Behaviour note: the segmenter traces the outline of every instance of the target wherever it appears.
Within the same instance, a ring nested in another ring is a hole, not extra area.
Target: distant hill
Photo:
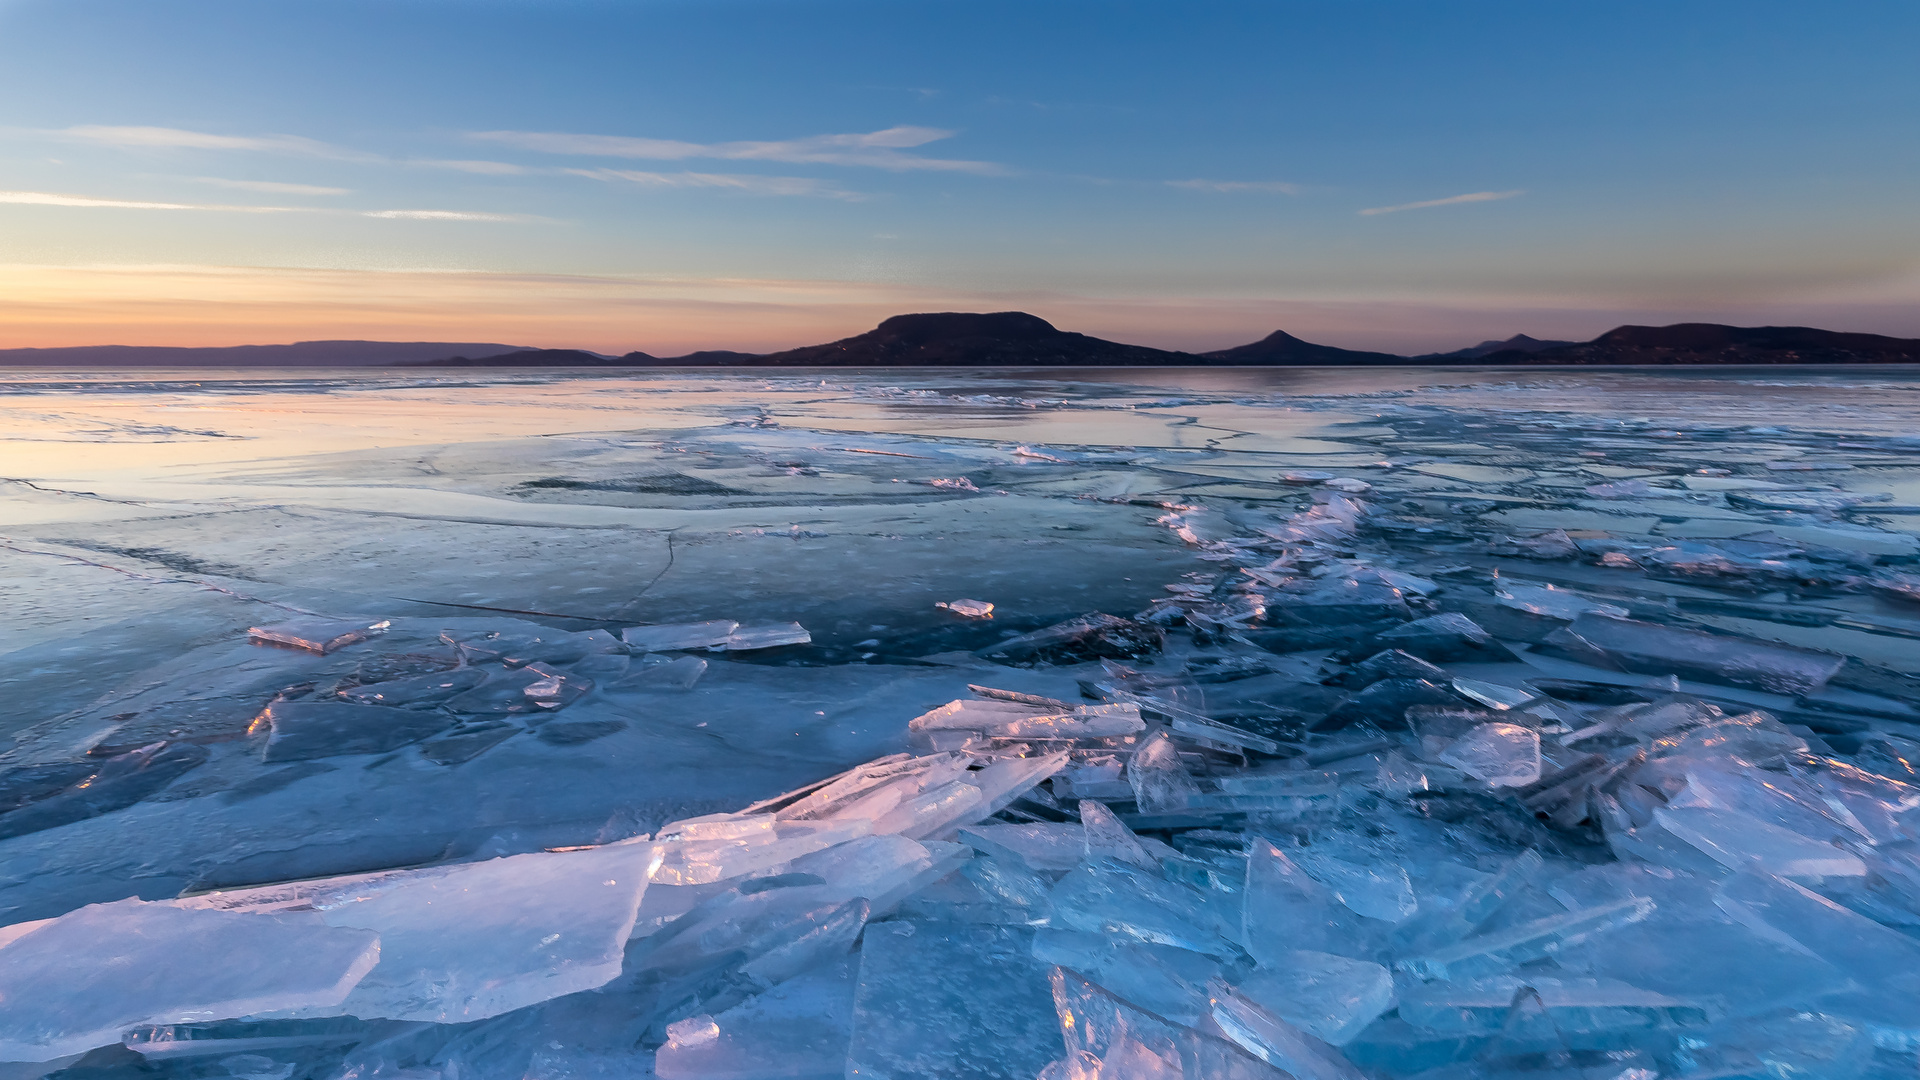
[[[418,362],[416,366],[474,366],[507,367],[562,366],[631,366],[636,363],[652,362],[652,358],[643,353],[633,353],[623,357],[611,357],[582,350],[568,349],[522,349],[476,358],[461,356]]]
[[[1767,327],[1747,328],[1705,323],[1686,323],[1663,327],[1621,326],[1587,343],[1561,345],[1536,351],[1502,350],[1481,356],[1479,362],[1494,364],[1573,365],[1772,364],[1859,364],[1920,362],[1920,340],[1796,327]]]
[[[905,314],[887,319],[872,331],[831,343],[788,350],[730,362],[764,366],[1183,366],[1206,363],[1196,355],[1122,344],[1058,329],[1039,317],[1022,312],[966,313]],[[685,358],[661,363],[687,362]]]
[[[1402,365],[1409,362],[1407,357],[1390,354],[1349,350],[1306,342],[1282,331],[1276,331],[1258,342],[1203,354],[1206,360],[1219,364],[1250,365]]]
[[[43,365],[66,367],[284,367],[381,366],[426,362],[450,356],[491,356],[524,350],[528,347],[493,343],[341,341],[311,341],[280,345],[250,345],[223,347],[96,346],[0,349],[0,366]]]
[[[1454,360],[1478,359],[1500,352],[1513,352],[1534,353],[1547,349],[1574,345],[1574,342],[1536,339],[1524,334],[1517,334],[1503,341],[1488,340],[1471,347],[1444,353],[1425,354],[1409,358],[1415,361]]]

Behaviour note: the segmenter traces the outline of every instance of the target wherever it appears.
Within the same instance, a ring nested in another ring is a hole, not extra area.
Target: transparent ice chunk
[[[619,844],[577,851],[532,853],[473,863],[213,893],[176,902],[183,906],[243,912],[314,908],[326,925],[375,931],[380,941],[379,964],[334,1008],[299,1008],[297,1015],[339,1015],[448,1023],[480,1020],[552,998],[601,986],[620,974],[625,947],[660,849],[644,844]]]
[[[1060,1044],[1048,998],[1045,969],[1031,958],[1031,930],[912,922],[885,922],[871,926],[862,943],[847,1075],[885,1077],[962,1076],[993,1080],[1030,1080],[1054,1058]]]
[[[1092,979],[1106,989],[1165,1018],[1191,1026],[1209,1011],[1205,983],[1220,974],[1221,963],[1204,955],[1177,948],[1134,941],[1112,935],[1053,929],[1037,930],[1033,946],[1034,958],[1044,964],[1061,966]]]
[[[1326,953],[1298,950],[1279,954],[1271,967],[1264,967],[1240,981],[1235,989],[1240,996],[1333,1046],[1344,1045],[1396,1004],[1395,985],[1390,972],[1379,964]]]
[[[123,901],[88,906],[39,924],[0,948],[0,1062],[48,1061],[120,1041],[123,1031],[142,1025],[165,1025],[289,1010],[337,1008],[382,955],[380,936],[367,930],[336,928],[309,914],[273,915],[185,909],[162,902]]]
[[[936,608],[947,610],[964,617],[977,619],[990,618],[994,609],[994,603],[970,599],[958,599],[958,600],[936,603]]]
[[[305,617],[267,625],[248,628],[249,637],[255,644],[266,644],[294,648],[325,655],[384,632],[389,623],[363,620],[342,620],[319,617]]]
[[[1522,787],[1535,783],[1541,777],[1540,735],[1533,729],[1509,723],[1491,723],[1478,726],[1448,746],[1439,756],[1440,760],[1496,787]]]
[[[726,638],[723,644],[726,651],[749,651],[784,646],[809,644],[812,639],[810,633],[797,622],[741,626]]]
[[[1279,967],[1288,953],[1301,949],[1347,956],[1365,956],[1372,951],[1356,915],[1333,894],[1269,841],[1256,836],[1251,842],[1245,887],[1243,938],[1247,951],[1265,967]]]
[[[621,631],[621,639],[634,653],[673,651],[706,648],[723,645],[741,624],[731,620],[713,620],[695,623],[629,627]]]
[[[708,660],[692,656],[681,656],[658,662],[648,662],[658,658],[650,656],[636,658],[629,666],[625,675],[607,688],[613,692],[640,690],[687,690],[692,688],[708,669]]]
[[[1181,763],[1178,751],[1166,732],[1157,732],[1140,745],[1127,765],[1126,774],[1142,812],[1152,813],[1186,808],[1200,791]]]
[[[1396,966],[1422,978],[1458,981],[1502,973],[1515,965],[1553,955],[1563,947],[1645,919],[1656,909],[1653,899],[1633,897],[1619,902],[1556,916],[1550,916],[1457,942],[1421,956],[1401,960]]]
[[[1539,700],[1542,696],[1539,692],[1523,687],[1517,687],[1466,678],[1453,678],[1450,683],[1455,691],[1476,702],[1498,711],[1509,711]]]
[[[1664,829],[1730,869],[1739,870],[1755,864],[1770,874],[1803,880],[1818,880],[1829,877],[1864,877],[1867,865],[1857,856],[1830,843],[1810,839],[1798,833],[1735,811],[1696,806],[1670,807],[1657,808],[1653,817]]]
[[[1723,911],[1765,938],[1786,941],[1838,968],[1863,986],[1888,993],[1920,994],[1920,942],[1853,912],[1797,884],[1765,873],[1748,870],[1732,875],[1721,886],[1714,900]]]
[[[1670,674],[1756,688],[1768,692],[1795,695],[1812,693],[1839,671],[1846,658],[1747,638],[1717,636],[1677,627],[1587,613],[1556,634],[1570,634],[1627,671],[1659,675]]]
[[[1693,1001],[1651,991],[1614,980],[1549,976],[1503,976],[1479,981],[1412,984],[1399,995],[1399,1016],[1416,1028],[1444,1034],[1496,1035],[1507,1022],[1516,993],[1524,987],[1532,992],[1555,1028],[1563,1032],[1591,1032],[1702,1027],[1717,1016],[1721,1007],[1717,1001]]]
[[[667,1042],[656,1052],[653,1072],[664,1080],[838,1080],[844,1075],[851,1030],[857,961],[851,958],[786,982],[716,1015],[701,1014],[667,1026]]]
[[[1508,582],[1501,582],[1496,585],[1495,596],[1497,604],[1526,612],[1571,621],[1583,614],[1591,613],[1621,618],[1628,616],[1627,609],[1591,599],[1575,591],[1551,585],[1531,585]]]
[[[1327,887],[1339,899],[1358,915],[1391,923],[1399,923],[1413,916],[1419,908],[1407,872],[1402,866],[1361,866],[1308,849],[1299,852],[1296,860],[1309,874]]]
[[[1051,1075],[1078,1080],[1115,1075],[1126,1078],[1205,1080],[1285,1080],[1289,1076],[1224,1038],[1190,1028],[1135,1006],[1071,970],[1056,967],[1049,973],[1060,1036],[1064,1036],[1068,1056]]]
[[[1228,1038],[1259,1059],[1299,1080],[1364,1080],[1364,1075],[1331,1046],[1297,1028],[1216,979],[1209,989],[1212,1004],[1211,1017]]]
[[[486,672],[477,668],[459,668],[448,671],[363,685],[340,691],[339,696],[344,700],[355,704],[409,707],[430,707],[477,686],[486,679]]]
[[[570,675],[536,662],[515,670],[491,672],[485,682],[446,701],[443,705],[450,711],[465,715],[506,715],[521,714],[538,715],[558,710],[586,695],[594,688],[591,680],[575,675]]]
[[[1078,807],[1082,825],[1081,838],[1083,845],[1082,856],[1088,860],[1111,858],[1148,869],[1158,869],[1159,861],[1107,806],[1094,800],[1082,800]]]

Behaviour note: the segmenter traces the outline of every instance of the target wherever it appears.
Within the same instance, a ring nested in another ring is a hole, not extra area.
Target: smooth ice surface
[[[1239,983],[1236,992],[1262,1009],[1335,1046],[1343,1045],[1396,1004],[1395,988],[1391,973],[1380,964],[1323,953],[1299,950],[1272,957],[1272,963]]]
[[[944,1076],[1027,1080],[1047,1064],[1058,1044],[1046,983],[1046,969],[1031,958],[1031,932],[1006,928],[897,921],[873,927],[862,941],[847,1069],[850,1075],[885,1077]]]
[[[118,1041],[122,1032],[138,1025],[186,1023],[285,1010],[326,1009],[338,1006],[381,958],[381,938],[369,930],[331,927],[313,914],[250,914],[181,908],[131,899],[86,907],[38,925],[0,947],[0,1061],[48,1061]]]
[[[1439,756],[1440,760],[1496,787],[1524,787],[1540,780],[1541,770],[1540,742],[1538,732],[1528,727],[1505,723],[1491,723],[1476,727],[1450,745]]]

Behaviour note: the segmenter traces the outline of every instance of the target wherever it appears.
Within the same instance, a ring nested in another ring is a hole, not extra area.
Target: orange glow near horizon
[[[1589,338],[1623,322],[1802,322],[1906,337],[1913,307],[1872,298],[1764,309],[1749,305],[1665,310],[1655,306],[1581,304],[1558,298],[1515,298],[1503,304],[1415,300],[1117,297],[951,291],[881,283],[816,280],[682,279],[429,270],[314,269],[170,265],[82,267],[0,264],[0,348],[124,345],[211,347],[316,340],[495,342],[513,345],[672,356],[706,348],[766,352],[850,337],[902,312],[1027,310],[1066,330],[1161,348],[1202,351],[1254,341],[1278,329],[1325,344],[1409,354],[1448,349],[1524,331],[1536,337]]]

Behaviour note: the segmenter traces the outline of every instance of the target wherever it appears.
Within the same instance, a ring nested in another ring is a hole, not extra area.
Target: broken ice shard
[[[1296,861],[1353,911],[1366,917],[1392,923],[1401,922],[1414,915],[1418,907],[1411,883],[1404,868],[1399,866],[1360,866],[1308,848],[1300,853]]]
[[[1186,808],[1198,793],[1198,787],[1182,766],[1178,750],[1165,732],[1158,732],[1143,743],[1128,763],[1126,772],[1140,809],[1147,814]]]
[[[278,762],[357,754],[385,753],[419,741],[451,726],[451,719],[443,713],[326,701],[296,701],[272,703],[261,716],[272,729],[264,750],[264,761]]]
[[[113,756],[102,762],[49,770],[34,777],[42,782],[18,792],[16,797],[31,797],[33,801],[0,815],[0,839],[41,831],[129,807],[167,787],[180,776],[207,761],[210,752],[202,745],[161,742]],[[64,787],[58,781],[70,781]]]
[[[696,623],[629,627],[620,632],[622,641],[635,653],[699,649],[722,645],[739,627],[739,623],[729,620],[714,620]]]
[[[749,651],[784,646],[809,644],[812,639],[809,631],[796,622],[789,622],[740,627],[727,637],[723,644],[726,651]]]
[[[1547,639],[1550,644],[1563,635],[1571,635],[1575,647],[1583,646],[1628,672],[1658,675],[1668,674],[1754,688],[1773,693],[1792,695],[1810,694],[1824,685],[1846,663],[1843,656],[1786,646],[1743,637],[1713,635],[1689,629],[1587,613]]]
[[[1541,773],[1539,732],[1523,726],[1505,723],[1488,723],[1473,729],[1447,747],[1439,756],[1440,760],[1496,787],[1523,787],[1539,781]]]
[[[1501,582],[1496,584],[1495,595],[1497,604],[1531,613],[1571,621],[1586,613],[1594,613],[1623,618],[1628,615],[1627,609],[1593,600],[1579,593],[1551,585],[1538,586]]]
[[[334,928],[311,914],[259,914],[183,909],[164,903],[128,900],[88,906],[37,925],[0,948],[0,1061],[48,1061],[119,1041],[123,1032],[140,1025],[172,1024],[280,1011],[337,1008],[382,955],[379,935],[362,929]]]
[[[1247,951],[1265,967],[1276,968],[1284,964],[1286,954],[1298,949],[1359,958],[1369,954],[1373,948],[1356,915],[1334,895],[1270,842],[1256,836],[1251,842],[1245,882],[1242,937]]]
[[[690,690],[708,670],[708,661],[700,657],[681,656],[668,660],[649,656],[634,659],[626,675],[607,688],[611,693],[639,690]]]
[[[1454,611],[1416,620],[1380,633],[1377,638],[1382,646],[1397,649],[1429,661],[1442,662],[1478,657],[1506,659],[1511,655],[1483,628],[1466,616]]]
[[[1055,966],[1049,974],[1058,1021],[1058,1038],[1064,1037],[1068,1058],[1048,1066],[1042,1080],[1095,1080],[1100,1077],[1118,1077],[1122,1080],[1285,1080],[1289,1077],[1226,1039],[1202,1032],[1139,1008],[1071,970]]]
[[[408,707],[430,707],[477,686],[486,679],[486,672],[477,668],[461,668],[438,673],[366,684],[340,691],[339,696],[344,700],[357,704]]]
[[[1524,987],[1533,992],[1555,1028],[1564,1033],[1580,1033],[1703,1026],[1719,1011],[1717,1002],[1688,1000],[1639,988],[1613,980],[1532,975],[1525,978],[1506,976],[1466,982],[1442,982],[1409,985],[1399,995],[1399,1017],[1416,1028],[1444,1034],[1487,1035],[1497,1034],[1507,1022],[1516,993]]]
[[[249,637],[254,643],[290,647],[325,655],[383,632],[389,623],[379,622],[329,619],[322,617],[307,617],[248,629]]]
[[[1891,993],[1920,994],[1920,943],[1905,934],[1889,929],[1799,885],[1762,872],[1745,870],[1724,881],[1713,899],[1728,914],[1763,937],[1776,941],[1785,940],[1835,966],[1866,988]]]
[[[594,683],[581,676],[568,674],[539,663],[532,663],[518,670],[492,672],[485,682],[446,701],[444,707],[455,713],[469,715],[541,714],[563,708],[591,691]]]
[[[989,602],[971,599],[959,599],[952,601],[935,603],[936,608],[947,610],[967,618],[990,618],[995,606]]]
[[[1390,972],[1379,964],[1326,953],[1298,950],[1272,956],[1274,963],[1243,979],[1235,988],[1237,993],[1269,1012],[1333,1046],[1344,1045],[1395,1004],[1395,986]]]
[[[1788,829],[1733,811],[1694,806],[1690,807],[1659,807],[1652,817],[1664,829],[1730,869],[1739,870],[1754,864],[1766,872],[1782,877],[1813,881],[1829,877],[1863,877],[1867,871],[1865,863],[1856,855],[1832,844],[1810,839]]]
[[[1164,635],[1158,628],[1131,620],[1095,612],[977,650],[976,656],[1011,663],[1022,663],[1041,659],[1064,662],[1092,659],[1121,659],[1140,656],[1156,651],[1162,646]]]
[[[618,844],[580,851],[536,853],[414,871],[399,871],[213,893],[175,902],[185,906],[247,913],[313,907],[328,926],[367,929],[379,934],[380,961],[337,1007],[300,1007],[298,1015],[339,1015],[446,1023],[480,1020],[548,999],[601,986],[621,973],[624,950],[652,869],[659,864],[658,848],[649,844]],[[235,954],[221,950],[223,963]]]
[[[1565,945],[1577,943],[1597,934],[1643,920],[1656,908],[1653,900],[1644,897],[1632,897],[1615,903],[1545,918],[1473,937],[1422,956],[1401,960],[1397,966],[1425,979],[1462,980],[1497,974],[1514,965],[1551,956]]]
[[[1299,1080],[1364,1080],[1364,1076],[1334,1048],[1306,1033],[1238,993],[1221,981],[1216,980],[1209,985],[1213,1022],[1233,1041],[1252,1055]]]
[[[1031,1080],[1058,1051],[1059,1037],[1048,998],[1045,970],[1031,958],[1031,930],[903,921],[874,924],[865,934],[860,953],[859,983],[855,999],[852,1040],[846,1065],[847,1076],[904,1077],[954,1076],[993,1080]]]
[[[1539,700],[1543,697],[1539,692],[1523,687],[1516,687],[1467,678],[1453,678],[1451,684],[1453,689],[1466,697],[1498,711],[1509,711]]]

